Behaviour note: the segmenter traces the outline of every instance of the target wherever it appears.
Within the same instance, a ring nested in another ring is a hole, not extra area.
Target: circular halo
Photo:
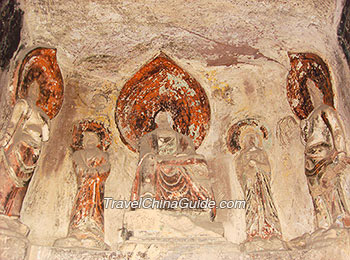
[[[88,131],[96,133],[99,138],[100,142],[100,143],[97,148],[107,151],[111,143],[112,137],[111,139],[111,134],[108,128],[101,122],[89,119],[86,119],[81,121],[73,127],[73,141],[71,146],[74,152],[78,150],[83,149],[83,136],[84,132]]]
[[[261,133],[262,138],[258,139],[260,144],[260,141],[262,146],[262,141],[263,139],[267,140],[268,138],[268,132],[266,128],[262,125],[260,125],[256,119],[253,119],[249,118],[240,121],[231,126],[229,130],[228,131],[226,143],[229,151],[234,155],[237,151],[241,150],[240,139],[241,134],[245,132],[252,131],[247,128],[254,128],[255,133]]]

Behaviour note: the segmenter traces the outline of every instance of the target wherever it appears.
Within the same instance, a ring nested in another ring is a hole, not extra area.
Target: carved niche
[[[316,227],[323,228],[328,228],[335,225],[342,227],[350,225],[349,211],[350,207],[349,197],[346,193],[345,188],[345,179],[349,172],[349,159],[347,155],[346,148],[345,136],[341,121],[337,111],[334,107],[332,84],[328,67],[322,59],[315,54],[309,53],[303,53],[299,54],[290,54],[291,70],[288,76],[287,87],[287,96],[293,112],[301,119],[301,134],[303,143],[305,147],[305,173],[307,178],[309,190],[312,198],[316,216],[315,223]]]
[[[116,113],[116,123],[123,141],[131,150],[139,152],[139,162],[133,186],[131,200],[137,200],[145,195],[159,200],[173,201],[186,198],[190,201],[206,200],[214,200],[210,182],[210,175],[205,158],[195,152],[202,142],[209,128],[210,114],[209,102],[206,94],[198,82],[166,56],[162,54],[141,68],[125,85],[121,91],[117,102]],[[215,217],[215,208],[211,212],[211,220]]]
[[[49,140],[50,122],[59,112],[63,102],[63,79],[59,68],[57,62],[55,49],[37,48],[28,53],[19,67],[17,85],[13,95],[14,107],[11,118],[7,126],[6,131],[0,142],[1,147],[0,174],[1,181],[0,188],[0,214],[19,216],[20,211],[25,194],[27,189],[27,185],[31,178],[36,168],[41,151],[43,143]]]

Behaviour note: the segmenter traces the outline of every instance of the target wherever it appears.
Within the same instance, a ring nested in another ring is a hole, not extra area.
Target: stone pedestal
[[[28,254],[28,250],[30,246],[29,242],[26,237],[28,235],[29,231],[28,227],[21,223],[18,218],[14,217],[4,216],[6,215],[0,215],[0,260],[22,260],[26,259],[26,255]]]
[[[87,260],[92,260],[143,259],[151,260],[155,259],[174,260],[199,260],[210,260],[214,259],[219,260],[235,260],[239,259],[250,260],[268,260],[272,259],[281,260],[300,260],[307,259],[316,260],[321,259],[348,260],[350,252],[350,245],[348,241],[330,244],[321,248],[312,246],[308,248],[302,249],[274,251],[263,251],[246,253],[240,251],[239,245],[228,242],[208,241],[204,243],[192,242],[184,240],[173,241],[164,239],[164,241],[152,242],[145,241],[136,243],[129,241],[119,244],[113,251],[93,251],[77,249],[67,249],[50,247],[32,246],[28,260]]]
[[[134,211],[129,211],[125,213],[124,222],[124,227],[129,234],[131,235],[129,239],[131,241],[139,242],[146,241],[190,241],[199,243],[205,241],[225,241],[223,235],[224,231],[222,223],[209,221],[209,214],[205,212],[160,210],[152,209],[138,209]]]

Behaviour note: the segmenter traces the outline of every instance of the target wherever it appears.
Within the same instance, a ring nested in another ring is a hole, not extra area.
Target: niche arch
[[[323,95],[323,103],[328,105],[334,108],[334,93],[332,86],[331,78],[329,69],[326,63],[318,55],[311,53],[288,53],[291,66],[287,79],[287,99],[294,114],[300,119],[305,119],[314,109],[306,83],[308,79],[312,80]]]
[[[209,100],[204,90],[196,80],[162,52],[160,55],[144,66],[130,79],[126,83],[123,87],[117,100],[115,112],[115,121],[120,134],[121,140],[133,151],[138,151],[138,139],[157,128],[155,121],[155,117],[159,111],[165,111],[170,113],[174,123],[172,129],[190,137],[193,141],[196,149],[200,146],[206,135],[209,129],[210,111]]]
[[[25,56],[19,68],[16,88],[14,94],[14,99],[26,98],[28,94],[28,89],[33,82],[37,82],[39,86],[39,96],[35,104],[40,108],[52,119],[57,115],[61,108],[63,103],[63,97],[64,87],[62,74],[57,62],[57,58],[56,56],[57,50],[52,48],[44,48],[40,47],[32,50]]]

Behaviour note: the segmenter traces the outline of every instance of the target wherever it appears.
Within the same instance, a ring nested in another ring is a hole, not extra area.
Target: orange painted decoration
[[[200,146],[209,128],[210,112],[209,101],[205,92],[198,82],[186,72],[178,66],[169,58],[162,54],[141,68],[124,86],[121,91],[116,104],[115,117],[122,141],[133,151],[138,151],[138,141],[141,137],[157,128],[154,118],[159,111],[168,111],[171,115],[174,122],[173,130],[188,136],[192,139],[196,148]]]
[[[73,166],[77,176],[78,186],[78,191],[75,198],[75,205],[72,210],[69,231],[70,234],[75,234],[86,236],[94,235],[98,238],[103,237],[104,225],[104,210],[103,203],[105,182],[110,173],[110,169],[103,171],[97,171],[102,166],[104,166],[110,163],[102,156],[93,156],[84,160],[84,167],[73,160]],[[83,152],[78,150],[84,149],[82,144],[84,136],[84,132],[90,131],[95,133],[99,138],[100,143],[97,147],[101,150],[107,151],[111,143],[111,132],[106,128],[102,122],[87,119],[81,121],[73,127],[73,143],[71,146],[74,152]],[[86,165],[91,168],[95,168],[96,172],[89,172],[84,168]]]
[[[194,166],[202,165],[207,169],[207,164],[204,159],[186,158],[187,159],[182,159],[159,161],[154,162],[155,164],[155,171],[151,178],[151,182],[155,188],[155,192],[154,196],[155,200],[172,201],[179,201],[184,198],[186,198],[191,202],[200,201],[204,201],[207,199],[210,201],[215,201],[212,191],[208,187],[204,187],[198,184],[195,179],[192,178],[192,171],[190,168]],[[141,169],[142,171],[142,160],[141,160],[137,169],[136,175],[133,183],[131,195],[131,201],[138,201],[140,198],[140,188],[142,176]],[[210,209],[211,221],[216,217],[216,208]],[[209,175],[205,177],[209,179]]]
[[[110,172],[98,172],[94,174],[88,174],[81,168],[77,164],[73,164],[74,168],[78,176],[78,192],[75,199],[75,206],[72,211],[71,219],[70,224],[70,230],[83,229],[87,224],[87,222],[92,221],[97,226],[94,228],[98,228],[99,232],[103,232],[104,228],[104,209],[103,205],[104,191],[104,186],[105,182],[108,177]],[[95,161],[91,162],[93,167],[97,167],[107,162],[103,160]]]
[[[84,131],[89,131],[93,132],[97,134],[100,140],[100,145],[97,147],[102,150],[107,151],[111,143],[112,138],[110,130],[101,122],[93,120],[86,119],[81,121],[76,125],[74,126],[73,131],[73,142],[71,146],[74,152],[75,151],[82,149],[83,135]]]
[[[24,100],[27,98],[29,86],[34,82],[37,82],[39,86],[39,95],[35,104],[44,111],[51,119],[57,115],[63,103],[63,79],[59,68],[57,62],[55,49],[37,48],[28,53],[15,73],[14,85],[17,85],[12,97],[12,101],[23,109],[21,115],[17,122],[11,122],[15,127],[10,134],[11,138],[1,151],[0,158],[0,214],[4,214],[12,216],[19,216],[23,200],[26,193],[28,183],[35,171],[41,150],[41,143],[30,139],[31,136],[18,136],[18,132],[34,131],[27,124],[31,117],[33,110]],[[26,104],[27,109],[23,108],[23,104]],[[15,135],[18,140],[14,142]]]
[[[287,78],[287,98],[294,114],[300,119],[305,119],[312,112],[314,108],[306,84],[308,78],[313,81],[318,89],[320,89],[323,94],[323,102],[328,105],[334,108],[334,96],[329,69],[325,62],[317,55],[312,53],[288,53],[290,59],[291,69]]]
[[[56,49],[42,48],[36,48],[27,54],[19,68],[17,89],[15,93],[16,99],[22,98],[25,99],[28,93],[28,87],[35,81],[37,82],[40,88],[40,92],[38,100],[36,101],[36,105],[44,111],[48,115],[50,119],[54,118],[60,110],[63,102],[63,93],[64,91],[63,80],[60,69],[57,62],[56,53]]]

